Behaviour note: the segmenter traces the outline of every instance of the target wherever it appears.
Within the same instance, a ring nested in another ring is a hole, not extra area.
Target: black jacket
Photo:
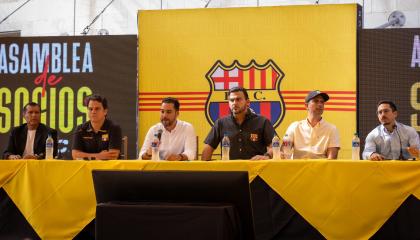
[[[28,128],[26,123],[20,126],[13,128],[9,137],[8,145],[6,149],[3,154],[3,159],[7,159],[9,155],[18,155],[22,156],[25,149],[27,137]],[[36,131],[34,143],[34,154],[40,155],[40,159],[45,159],[45,145],[49,132],[54,140],[54,156],[57,156],[57,147],[58,143],[57,136],[57,131],[48,127],[44,124],[40,124]]]

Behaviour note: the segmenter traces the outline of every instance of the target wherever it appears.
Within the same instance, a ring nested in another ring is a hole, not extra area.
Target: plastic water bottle
[[[52,134],[48,134],[48,138],[46,140],[45,158],[45,159],[49,160],[53,159],[54,143],[54,141],[51,135]]]
[[[293,153],[292,146],[293,145],[291,140],[287,133],[283,138],[283,143],[282,143],[284,159],[291,159],[292,153]]]
[[[355,133],[352,139],[352,160],[360,160],[360,140],[357,133]]]
[[[222,140],[222,160],[230,160],[229,153],[230,155],[230,141],[228,136],[226,132]]]
[[[278,136],[276,135],[278,134],[274,134],[274,136],[272,140],[272,146],[273,158],[271,159],[277,159],[275,160],[281,159],[281,156],[280,151],[281,153],[280,146],[280,140]]]
[[[154,137],[151,144],[152,152],[152,159],[150,160],[156,160],[156,161],[160,160],[159,153],[159,141],[158,134],[157,131],[154,135]]]

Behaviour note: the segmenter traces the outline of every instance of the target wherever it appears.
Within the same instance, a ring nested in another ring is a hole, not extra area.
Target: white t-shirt
[[[333,125],[327,122],[322,119],[313,128],[306,118],[305,120],[293,122],[288,128],[286,132],[290,138],[293,143],[293,159],[312,159],[327,158],[327,149],[333,147],[340,147],[339,138],[339,134],[337,128]]]
[[[34,130],[28,130],[27,135],[26,143],[22,158],[23,157],[27,155],[34,155],[34,150],[33,152],[34,146],[34,142],[36,133],[36,129]]]
[[[183,121],[177,120],[176,126],[171,132],[167,131],[161,123],[156,124],[150,128],[146,135],[143,145],[139,154],[139,160],[141,157],[147,150],[151,145],[155,132],[162,128],[162,132],[161,141],[159,147],[159,151],[160,159],[164,160],[168,156],[171,154],[183,154],[187,156],[189,160],[193,160],[196,155],[196,136],[195,131],[193,127],[190,123]]]

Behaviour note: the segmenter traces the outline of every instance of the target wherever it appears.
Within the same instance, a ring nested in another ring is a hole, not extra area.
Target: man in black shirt
[[[108,107],[106,98],[96,95],[92,95],[87,98],[86,103],[90,120],[78,126],[75,131],[74,135],[72,153],[73,159],[100,159],[104,160],[111,159],[118,159],[122,143],[122,135],[120,126],[113,124],[110,120],[106,118],[108,110]]]
[[[271,142],[275,132],[275,131],[269,120],[262,116],[252,113],[249,108],[250,102],[246,89],[239,87],[234,87],[229,90],[229,106],[232,114],[217,120],[205,140],[205,145],[202,154],[202,160],[211,160],[213,152],[221,141],[225,133],[227,134],[230,140],[230,159],[248,159],[257,160],[268,159],[272,157]]]

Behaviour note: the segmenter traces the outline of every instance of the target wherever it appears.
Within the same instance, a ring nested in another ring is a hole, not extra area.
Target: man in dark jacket
[[[32,102],[27,103],[23,109],[23,113],[26,123],[14,128],[11,132],[9,139],[8,145],[6,149],[3,154],[3,159],[45,159],[45,144],[49,134],[54,140],[54,156],[58,155],[57,154],[57,131],[48,127],[40,122],[40,113],[41,109],[39,104]]]

